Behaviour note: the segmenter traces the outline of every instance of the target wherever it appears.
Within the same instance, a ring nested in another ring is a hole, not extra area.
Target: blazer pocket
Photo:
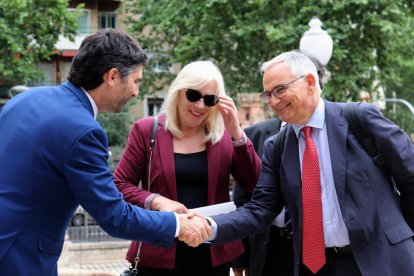
[[[56,241],[46,238],[40,238],[39,241],[39,250],[42,252],[55,255],[59,255],[61,253],[63,246],[63,242],[60,242]]]
[[[402,241],[412,237],[414,236],[414,233],[406,223],[402,223],[402,224],[395,225],[391,227],[384,230],[386,236],[388,240],[391,244],[396,244]]]

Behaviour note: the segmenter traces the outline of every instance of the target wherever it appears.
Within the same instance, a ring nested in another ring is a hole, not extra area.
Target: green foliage
[[[227,90],[232,97],[239,92],[262,91],[262,85],[259,70],[261,63],[282,52],[298,48],[300,39],[305,31],[309,28],[307,24],[315,13],[324,24],[323,28],[328,31],[334,42],[333,56],[327,67],[331,77],[324,90],[324,98],[336,101],[358,100],[360,91],[374,92],[380,84],[389,98],[394,91],[401,98],[414,102],[414,83],[412,79],[414,72],[413,50],[414,39],[413,2],[401,0],[305,0],[177,0],[131,0],[127,2],[127,11],[135,16],[127,18],[129,30],[152,56],[149,67],[158,68],[168,68],[174,63],[183,64],[196,60],[209,59],[218,64],[224,76]],[[173,76],[168,70],[151,72],[147,68],[141,91],[151,93],[170,83]]]
[[[42,77],[42,73],[35,68],[35,64],[42,59],[48,59],[53,52],[55,43],[56,43],[60,34],[72,39],[76,31],[76,22],[73,14],[67,10],[68,0],[1,0],[0,6],[0,81],[10,84],[23,84],[29,81],[38,79]]]
[[[99,113],[97,119],[97,120],[101,125],[106,132],[108,137],[109,146],[125,146],[127,137],[129,132],[129,127],[131,124],[128,113],[126,112],[121,112],[119,113]]]
[[[111,171],[114,171],[118,163],[122,156],[123,152],[124,146],[111,146],[110,149],[110,153],[111,153],[108,160],[108,164]]]

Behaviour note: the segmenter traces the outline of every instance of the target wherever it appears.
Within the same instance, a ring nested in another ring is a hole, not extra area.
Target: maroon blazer
[[[213,145],[208,141],[207,146],[208,180],[208,190],[207,201],[209,205],[229,201],[229,178],[231,174],[246,190],[251,191],[257,183],[260,171],[261,162],[250,140],[244,146],[233,147],[230,135],[226,130],[223,137],[218,143]],[[145,200],[151,193],[147,192],[147,180],[150,137],[153,123],[152,116],[138,120],[134,125],[128,138],[128,144],[115,172],[115,184],[127,202],[144,207]],[[174,161],[173,140],[172,134],[165,130],[165,116],[160,116],[152,162],[151,177],[151,192],[159,194],[173,200],[177,200],[176,178]],[[141,245],[140,266],[170,269],[174,268],[175,263],[176,241],[173,246],[167,249],[146,244]],[[238,240],[222,245],[211,247],[211,258],[213,267],[231,261],[243,253],[242,243]],[[130,246],[126,258],[130,263],[134,263],[138,245],[137,241],[133,241]],[[142,189],[136,187],[141,181]]]

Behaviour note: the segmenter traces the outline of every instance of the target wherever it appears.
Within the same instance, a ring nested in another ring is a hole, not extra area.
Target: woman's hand
[[[153,200],[151,204],[151,210],[163,211],[170,212],[174,212],[180,214],[185,214],[189,213],[189,211],[186,207],[186,206],[176,201],[167,198],[162,196],[158,196],[153,199]]]
[[[240,126],[240,124],[238,118],[238,111],[233,100],[228,96],[226,95],[220,95],[219,98],[218,108],[220,112],[222,115],[224,123],[226,128],[229,132],[234,140],[238,140],[242,139],[243,132]]]

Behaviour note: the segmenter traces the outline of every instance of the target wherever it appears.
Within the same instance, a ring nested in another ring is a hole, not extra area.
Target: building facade
[[[44,80],[40,80],[29,84],[30,86],[51,85],[57,85],[62,83],[65,81],[70,68],[71,62],[84,38],[89,35],[92,34],[101,29],[108,28],[113,28],[125,31],[126,27],[122,22],[124,15],[122,1],[116,0],[88,0],[84,1],[76,0],[70,0],[68,9],[72,12],[77,14],[77,19],[79,28],[74,41],[69,41],[66,37],[60,36],[59,41],[56,43],[54,52],[50,60],[41,62],[37,65],[38,69],[44,72],[45,78]],[[80,4],[84,5],[79,14],[76,8]]]

